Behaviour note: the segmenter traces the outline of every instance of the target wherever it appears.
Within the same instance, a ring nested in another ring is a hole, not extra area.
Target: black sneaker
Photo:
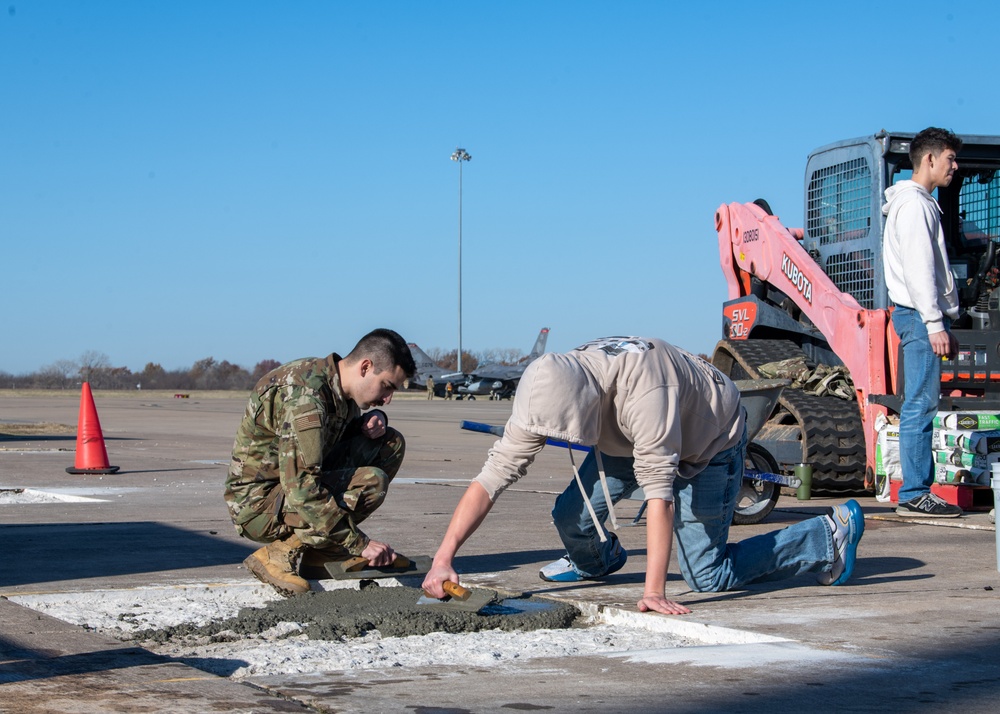
[[[957,506],[949,504],[939,497],[929,492],[907,502],[898,504],[896,514],[900,516],[942,518],[956,518],[963,515],[962,509]]]

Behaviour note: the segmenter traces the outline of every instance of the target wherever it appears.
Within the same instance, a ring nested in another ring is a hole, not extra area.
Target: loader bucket
[[[773,411],[777,403],[783,388],[791,384],[791,380],[785,379],[759,379],[757,380],[738,380],[734,382],[741,394],[740,400],[747,413],[746,426],[748,441],[752,441]]]

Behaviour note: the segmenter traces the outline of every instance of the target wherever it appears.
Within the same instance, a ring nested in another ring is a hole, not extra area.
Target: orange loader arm
[[[865,434],[867,483],[875,474],[876,416],[887,412],[886,407],[870,402],[870,396],[890,394],[895,381],[895,346],[898,341],[892,328],[887,310],[871,310],[863,308],[854,297],[840,290],[801,245],[802,229],[788,230],[778,219],[756,204],[732,203],[718,207],[715,218],[719,242],[721,264],[728,288],[729,300],[750,296],[751,275],[788,295],[824,336],[833,350],[849,370],[856,392]],[[746,339],[752,326],[753,317],[734,309],[730,339]]]

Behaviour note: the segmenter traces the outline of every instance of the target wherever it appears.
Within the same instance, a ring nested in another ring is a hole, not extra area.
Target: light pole
[[[459,189],[458,214],[458,336],[457,371],[462,373],[462,169],[463,163],[472,159],[471,155],[463,148],[456,148],[450,159],[459,163]]]

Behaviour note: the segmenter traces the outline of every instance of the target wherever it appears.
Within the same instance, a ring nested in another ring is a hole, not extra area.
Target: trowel
[[[451,581],[444,581],[441,586],[447,595],[444,599],[438,599],[431,596],[425,591],[416,603],[418,607],[447,611],[477,612],[494,601],[497,595],[492,591],[483,589],[471,590]]]
[[[325,570],[331,578],[340,580],[345,579],[366,579],[425,574],[429,571],[432,561],[430,556],[416,556],[409,558],[397,553],[391,565],[385,566],[372,566],[367,559],[358,556],[342,560],[332,560],[324,563]]]

